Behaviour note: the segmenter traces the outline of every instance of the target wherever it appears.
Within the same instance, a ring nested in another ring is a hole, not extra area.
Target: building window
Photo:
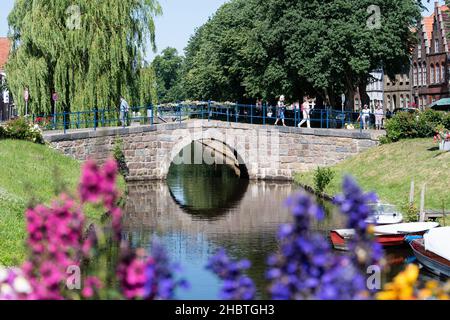
[[[426,85],[424,86],[428,85],[427,71],[427,67],[425,62],[423,65],[423,85]]]
[[[435,43],[434,41],[435,46],[434,51],[435,53],[439,53],[439,39],[435,39]]]
[[[435,81],[436,83],[440,83],[441,78],[440,73],[440,65],[438,64],[436,64],[435,69],[436,74],[435,75]]]
[[[422,65],[420,65],[418,71],[418,85],[421,86],[423,85],[423,69]]]
[[[408,95],[406,95],[406,106],[409,107],[410,107],[410,96]]]
[[[421,42],[418,46],[418,59],[421,59],[422,57],[422,46]]]
[[[413,86],[417,86],[418,84],[418,72],[417,65],[414,65],[413,68]]]
[[[446,77],[445,76],[445,66],[443,62],[441,65],[441,82],[444,82]]]
[[[434,74],[435,68],[434,70],[434,65],[430,65],[430,84],[434,83],[434,78],[435,80],[434,76]]]

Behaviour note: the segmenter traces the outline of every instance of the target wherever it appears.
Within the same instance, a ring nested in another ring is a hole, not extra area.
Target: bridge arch
[[[221,132],[217,130],[210,130],[207,131],[195,132],[188,135],[183,135],[179,141],[173,146],[171,152],[165,159],[161,166],[162,170],[162,176],[167,178],[171,165],[194,164],[211,164],[209,165],[220,164],[229,165],[241,179],[250,179],[248,165],[238,150],[226,142]]]

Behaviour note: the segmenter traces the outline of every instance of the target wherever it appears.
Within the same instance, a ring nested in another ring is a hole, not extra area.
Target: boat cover
[[[450,227],[443,227],[437,228],[431,230],[424,235],[424,239],[425,249],[450,261]]]
[[[428,231],[429,230],[435,228],[439,226],[439,224],[434,222],[415,222],[413,223],[405,223],[397,224],[382,226],[378,226],[374,228],[375,233],[378,234],[392,235],[397,234],[411,234]]]

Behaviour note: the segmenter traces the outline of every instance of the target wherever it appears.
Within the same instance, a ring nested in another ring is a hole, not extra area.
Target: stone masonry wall
[[[163,124],[155,126],[142,126],[122,128],[108,128],[70,132],[65,134],[60,132],[45,134],[45,139],[57,150],[82,162],[90,158],[101,162],[111,157],[115,139],[119,136],[123,143],[123,150],[130,173],[129,179],[134,181],[154,179],[165,179],[173,159],[182,149],[193,141],[201,139],[217,141],[222,141],[246,166],[251,179],[290,180],[296,172],[302,172],[314,169],[318,166],[331,166],[378,144],[378,140],[369,133],[347,130],[281,128],[270,126],[263,126],[202,120],[192,120],[179,124]]]

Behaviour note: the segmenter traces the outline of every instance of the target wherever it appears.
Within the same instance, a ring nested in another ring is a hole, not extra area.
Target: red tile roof
[[[1,37],[0,40],[0,70],[2,70],[8,59],[10,51],[11,44],[9,39],[7,38]]]
[[[426,33],[426,34],[428,41],[430,41],[432,37],[433,26],[435,14],[434,13],[430,16],[426,17],[424,17],[422,21],[423,27],[423,32]],[[428,43],[429,46],[429,42]]]

